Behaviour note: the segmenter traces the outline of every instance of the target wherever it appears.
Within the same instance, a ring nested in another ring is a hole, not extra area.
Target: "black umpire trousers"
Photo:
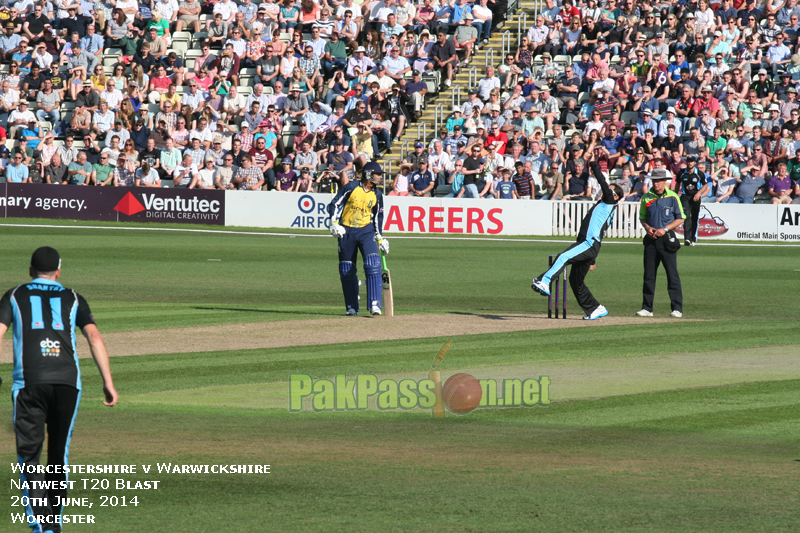
[[[21,475],[21,481],[36,481],[61,482],[67,480],[67,476],[63,471],[59,473],[37,473],[34,468],[40,464],[40,458],[45,437],[45,425],[48,439],[47,466],[67,465],[69,443],[80,399],[80,391],[70,385],[37,384],[29,385],[13,393],[14,405],[14,425],[19,463],[25,465],[25,471]],[[45,518],[40,524],[45,531],[61,532],[61,525],[55,522],[55,517],[61,514],[60,500],[67,497],[66,486],[47,489],[34,488],[32,486],[22,493],[32,498],[39,498],[37,505],[26,507],[26,513]]]
[[[642,309],[652,312],[656,284],[657,272],[659,265],[663,264],[667,277],[668,286],[667,287],[671,302],[671,311],[682,311],[682,291],[680,279],[677,267],[677,252],[669,252],[664,249],[663,240],[644,237],[644,272]]]
[[[693,242],[697,241],[698,222],[701,203],[701,199],[696,201],[693,200],[695,194],[683,194],[681,197],[681,201],[685,214],[685,219],[683,224],[684,234],[684,239]]]

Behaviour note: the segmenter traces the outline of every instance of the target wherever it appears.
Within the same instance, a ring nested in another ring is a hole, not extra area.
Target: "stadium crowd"
[[[98,2],[21,0],[0,10],[4,33],[0,39],[0,165],[7,181],[83,185],[146,186],[328,192],[346,184],[364,164],[389,153],[409,123],[419,120],[427,94],[447,87],[506,14],[503,0],[399,1],[310,0],[278,2],[173,0]],[[499,68],[489,67],[429,144],[417,140],[392,181],[390,195],[592,200],[600,193],[587,165],[594,160],[624,189],[627,201],[637,201],[649,188],[648,172],[664,168],[677,190],[684,174],[703,174],[703,201],[748,203],[765,198],[777,203],[791,203],[800,193],[800,124],[798,35],[800,11],[795,0],[746,0],[654,2],[650,0],[548,1]]]
[[[159,187],[169,182],[176,187],[293,191],[329,191],[350,181],[358,168],[389,150],[409,123],[418,120],[429,88],[449,87],[456,72],[489,35],[492,27],[506,15],[503,0],[434,2],[326,0],[264,1],[134,0],[99,2],[71,0],[20,0],[0,9],[3,34],[0,38],[0,165],[7,182]],[[464,53],[463,64],[455,51]]]
[[[650,188],[649,174],[657,168],[666,171],[672,188],[678,192],[690,176],[700,176],[702,202],[775,203],[800,203],[800,103],[797,98],[800,69],[798,42],[800,10],[795,0],[767,0],[758,6],[751,0],[653,2],[649,0],[613,0],[580,2],[549,0],[499,68],[488,67],[466,102],[456,108],[428,147],[419,139],[414,152],[404,160],[390,194],[425,196],[442,194],[459,197],[591,200],[599,197],[600,189],[587,168],[595,160],[625,192],[625,201],[638,201]]]

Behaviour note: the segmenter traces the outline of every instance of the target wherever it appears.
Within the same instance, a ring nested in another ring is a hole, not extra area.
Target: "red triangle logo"
[[[145,207],[135,198],[131,192],[128,192],[113,209],[126,215],[131,216],[145,210]]]

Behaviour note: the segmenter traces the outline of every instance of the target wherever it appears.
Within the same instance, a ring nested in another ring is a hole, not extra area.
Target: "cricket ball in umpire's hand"
[[[482,390],[479,381],[471,375],[464,373],[458,373],[448,378],[443,387],[443,398],[445,403],[450,410],[457,413],[469,413],[477,407],[482,397]]]

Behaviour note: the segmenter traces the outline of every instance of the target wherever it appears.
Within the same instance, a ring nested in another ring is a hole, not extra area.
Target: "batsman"
[[[604,234],[613,219],[617,204],[623,193],[618,185],[609,186],[597,162],[591,162],[590,167],[602,190],[602,197],[589,211],[582,220],[576,243],[557,256],[549,270],[533,280],[532,289],[544,295],[550,295],[550,279],[558,276],[567,265],[572,265],[569,277],[570,285],[577,301],[585,313],[584,320],[594,320],[609,314],[607,309],[598,303],[584,282],[585,278],[589,271],[594,269],[595,260],[599,252]]]
[[[362,256],[366,275],[367,295],[370,313],[374,316],[382,315],[382,282],[381,269],[382,265],[380,253],[389,254],[389,241],[382,236],[383,218],[383,195],[379,189],[383,181],[383,170],[379,163],[371,162],[364,165],[360,182],[352,182],[341,188],[328,206],[328,213],[331,218],[330,233],[338,239],[339,270],[346,308],[346,315],[355,316],[359,314],[359,286],[356,263],[359,249]]]

